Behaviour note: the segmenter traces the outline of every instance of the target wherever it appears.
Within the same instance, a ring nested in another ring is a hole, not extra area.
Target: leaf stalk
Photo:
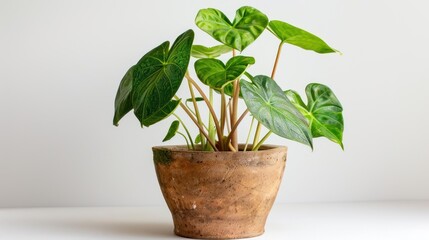
[[[191,78],[189,74],[186,74],[185,76],[188,80],[197,90],[200,94],[201,96],[204,100],[213,118],[216,128],[220,144],[221,147],[222,145],[222,140],[223,142],[222,136],[222,132],[221,134],[219,122],[215,112],[212,106],[212,105],[205,94],[195,81]],[[221,149],[222,151],[222,146]]]
[[[199,124],[197,120],[182,102],[179,103],[179,104],[181,107],[188,115],[198,128],[202,134],[208,141],[211,146],[212,146],[215,151],[219,151],[214,142],[210,140],[209,136],[208,136],[203,127]]]

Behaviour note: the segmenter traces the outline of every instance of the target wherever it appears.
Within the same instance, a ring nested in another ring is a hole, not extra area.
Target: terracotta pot
[[[263,234],[265,223],[278,191],[285,167],[287,147],[271,146],[266,145],[256,152],[249,151],[231,152],[214,152],[192,151],[187,150],[186,146],[167,146],[153,147],[155,168],[161,189],[174,221],[174,231],[176,235],[192,238],[241,238],[257,236]]]

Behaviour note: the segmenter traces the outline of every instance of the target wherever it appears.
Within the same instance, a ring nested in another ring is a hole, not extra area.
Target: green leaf
[[[282,137],[308,145],[312,148],[312,138],[307,121],[303,115],[295,108],[275,81],[266,76],[260,75],[254,77],[252,83],[243,80],[240,82],[242,94],[247,107],[253,116],[262,124],[274,133]]]
[[[163,107],[152,114],[148,117],[143,119],[141,119],[142,125],[146,126],[147,127],[156,123],[166,118],[171,115],[178,106],[180,102],[180,100],[172,100]]]
[[[252,81],[253,77],[254,78],[249,72],[245,72],[244,75],[245,76],[250,80]]]
[[[189,106],[188,103],[192,103],[193,101],[193,99],[191,98],[187,98],[189,99],[186,99],[185,103],[188,108],[190,109],[193,108]],[[195,97],[195,101],[198,102],[203,101],[205,100],[201,97]]]
[[[244,6],[236,11],[236,15],[232,23],[221,11],[211,8],[205,9],[201,9],[196,16],[195,22],[198,27],[220,42],[237,50],[242,51],[254,41],[258,38],[260,34],[264,31],[267,26],[268,22],[267,16],[255,8]]]
[[[115,110],[113,122],[114,125],[117,126],[121,118],[127,114],[127,113],[133,109],[132,102],[132,98],[133,76],[133,72],[135,67],[133,66],[127,71],[120,84],[116,95],[115,102]]]
[[[343,109],[339,101],[330,88],[321,84],[313,83],[306,86],[306,93],[308,101],[306,106],[297,92],[290,90],[286,91],[286,95],[291,101],[309,121],[313,137],[325,137],[334,142],[337,143],[344,149],[342,138],[344,127],[342,112]]]
[[[179,128],[179,122],[180,121],[176,120],[172,122],[166,135],[163,140],[163,142],[167,141],[173,138],[176,134]]]
[[[201,136],[202,135],[198,134],[195,139],[194,142],[197,144],[201,143],[201,139],[202,141],[201,137]]]
[[[268,30],[274,34],[277,37],[284,43],[288,43],[302,48],[307,50],[311,50],[320,53],[326,53],[339,52],[332,48],[320,38],[304,30],[284,22],[276,20],[273,20],[269,22]]]
[[[233,95],[233,82],[232,82],[225,85],[224,90],[223,88],[225,94],[232,97]],[[246,72],[244,72],[243,76],[246,76],[248,80],[252,81],[253,77],[250,73]],[[240,98],[242,98],[242,94],[240,90],[239,97]]]
[[[235,56],[228,60],[226,65],[221,61],[217,59],[206,58],[204,59],[200,59],[195,62],[195,67],[196,73],[199,79],[205,84],[216,90],[221,90],[225,85],[241,76],[245,71],[250,64],[254,64],[256,60],[252,57],[240,56]]]
[[[169,42],[165,42],[149,52],[136,64],[133,74],[134,79],[133,86],[132,104],[134,109],[134,113],[140,121],[142,125],[146,125],[147,119],[160,119],[157,115],[162,109],[163,115],[166,109],[172,109],[172,105],[171,100],[179,88],[181,84],[189,63],[191,50],[194,34],[192,30],[188,30],[179,36],[169,51]]]
[[[223,89],[224,90],[224,94],[228,96],[232,97],[234,93],[234,89],[233,82],[226,84]],[[238,97],[242,98],[242,95],[241,90],[239,94],[241,95]]]
[[[204,101],[204,98],[200,97],[195,97],[195,101],[197,102],[202,101]],[[193,98],[189,98],[185,100],[187,101],[185,102],[193,102]]]
[[[216,58],[223,54],[227,53],[232,51],[232,48],[228,46],[224,45],[219,45],[211,47],[207,47],[200,45],[194,45],[193,44],[191,53],[192,57],[199,58]]]

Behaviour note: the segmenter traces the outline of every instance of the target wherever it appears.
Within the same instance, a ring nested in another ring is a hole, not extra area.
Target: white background
[[[333,47],[342,51],[343,55],[321,55],[285,45],[276,79],[285,89],[291,88],[303,93],[304,86],[311,82],[325,83],[332,88],[345,108],[344,152],[336,145],[324,139],[316,140],[313,153],[307,147],[276,137],[271,138],[270,143],[289,146],[288,164],[277,202],[295,202],[429,199],[429,152],[427,120],[429,116],[427,93],[429,86],[428,64],[429,60],[428,4],[425,0],[395,1],[370,0],[350,1],[333,0],[319,1],[197,1],[193,0],[123,1],[10,1],[0,0],[0,207],[55,206],[159,205],[163,203],[151,160],[151,146],[160,145],[171,119],[142,130],[132,114],[125,117],[117,128],[112,125],[113,103],[118,84],[126,70],[145,53],[166,40],[172,41],[185,30],[193,27],[197,35],[195,43],[213,45],[217,43],[195,27],[193,22],[197,9],[209,7],[219,8],[232,18],[236,9],[243,5],[252,5],[267,14],[270,19],[280,19],[301,27],[321,37]],[[253,74],[270,74],[278,41],[267,32],[242,54],[255,54],[257,63],[250,69]],[[183,143],[180,138],[174,138],[171,144]],[[246,127],[240,132],[244,140]],[[186,88],[179,92],[184,96]]]

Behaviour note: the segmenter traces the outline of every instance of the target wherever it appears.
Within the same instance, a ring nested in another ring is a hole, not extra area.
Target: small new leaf
[[[202,101],[204,101],[204,98],[200,97],[195,97],[195,101],[197,102]],[[193,102],[193,98],[189,98],[185,100],[187,101],[185,102]]]
[[[202,135],[198,134],[195,139],[194,142],[197,144],[201,143],[201,139],[202,141],[201,137],[201,136]]]
[[[167,141],[173,138],[176,134],[178,130],[179,126],[179,122],[180,121],[176,120],[172,122],[166,135],[163,140],[163,142]]]

